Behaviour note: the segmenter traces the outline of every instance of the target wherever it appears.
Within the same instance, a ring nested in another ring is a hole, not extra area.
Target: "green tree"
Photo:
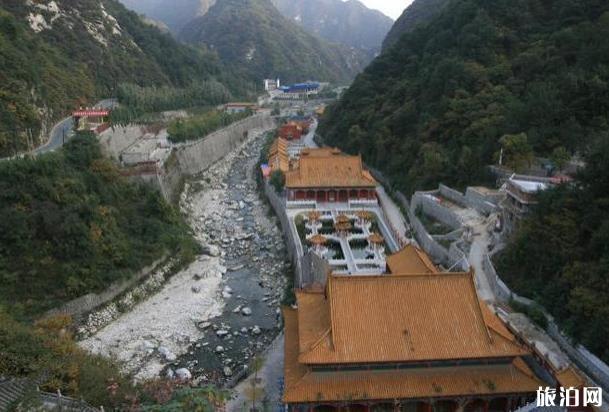
[[[504,135],[500,140],[501,146],[503,151],[501,155],[503,163],[506,166],[517,172],[522,172],[531,166],[534,159],[534,155],[532,147],[529,145],[526,133],[518,133],[520,134]]]
[[[559,171],[562,171],[567,165],[571,159],[571,157],[567,150],[562,146],[561,146],[554,149],[551,154],[550,159]]]
[[[271,173],[269,182],[274,188],[277,193],[282,193],[285,185],[285,174],[280,170],[276,170]]]

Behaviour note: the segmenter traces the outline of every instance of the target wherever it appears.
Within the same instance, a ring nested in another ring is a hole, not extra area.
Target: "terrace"
[[[296,212],[292,217],[301,245],[329,262],[335,274],[382,274],[386,272],[386,257],[385,252],[388,247],[387,240],[381,233],[386,233],[385,224],[375,211],[361,209],[357,210],[351,209],[330,209],[326,210],[313,210]]]

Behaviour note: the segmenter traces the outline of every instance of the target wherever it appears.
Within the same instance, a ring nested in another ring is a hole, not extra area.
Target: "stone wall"
[[[111,301],[133,287],[154,272],[159,265],[166,260],[168,256],[166,254],[163,258],[159,259],[141,270],[136,274],[125,280],[114,283],[98,294],[92,293],[82,296],[66,303],[61,306],[46,313],[45,316],[51,316],[61,314],[67,314],[74,318],[78,318]]]
[[[275,120],[267,114],[262,114],[249,117],[208,135],[199,140],[176,145],[174,149],[180,170],[183,174],[192,176],[202,172],[214,163],[224,157],[232,150],[238,147],[247,137],[250,130],[255,129],[269,129],[275,126]]]

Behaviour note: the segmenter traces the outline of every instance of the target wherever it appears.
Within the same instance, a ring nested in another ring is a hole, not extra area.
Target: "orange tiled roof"
[[[398,274],[411,274],[438,273],[438,270],[428,256],[428,255],[415,246],[410,244],[397,253],[387,256],[387,264],[391,273]]]
[[[362,161],[360,156],[350,156],[338,154],[335,149],[307,149],[302,152],[297,169],[289,172],[286,176],[286,188],[355,188],[362,187],[371,188],[376,187],[377,183],[368,172],[363,169]]]
[[[290,170],[290,159],[287,150],[288,146],[288,142],[282,138],[277,138],[273,143],[269,149],[269,165],[272,171],[279,170],[285,173]]]
[[[586,381],[571,365],[565,369],[561,371],[556,373],[555,376],[561,386],[567,388],[572,387],[576,388],[580,388],[586,386]]]
[[[420,275],[364,276],[329,276],[326,299],[321,299],[319,294],[314,298],[306,296],[306,292],[298,294],[299,327],[306,339],[301,343],[300,362],[310,364],[369,363],[504,357],[513,357],[528,353],[502,325],[499,320],[478,300],[472,273],[449,273],[436,276]],[[329,317],[331,327],[309,326],[310,322],[318,324],[321,316]]]
[[[325,401],[330,402],[365,400],[386,400],[459,396],[534,393],[542,384],[520,358],[515,358],[512,363],[488,365],[402,369],[398,370],[315,372],[298,361],[300,349],[298,342],[303,340],[299,330],[299,315],[296,310],[284,307],[285,333],[285,382],[284,401],[288,403],[301,403]]]

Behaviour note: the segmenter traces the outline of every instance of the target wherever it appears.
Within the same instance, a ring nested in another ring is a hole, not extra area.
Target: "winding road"
[[[37,155],[51,152],[62,146],[68,140],[73,136],[73,132],[74,122],[72,116],[65,118],[56,124],[51,130],[48,142],[47,143],[31,151],[32,154]],[[105,99],[98,102],[93,108],[106,109],[110,109],[116,106],[118,100],[114,99]]]

